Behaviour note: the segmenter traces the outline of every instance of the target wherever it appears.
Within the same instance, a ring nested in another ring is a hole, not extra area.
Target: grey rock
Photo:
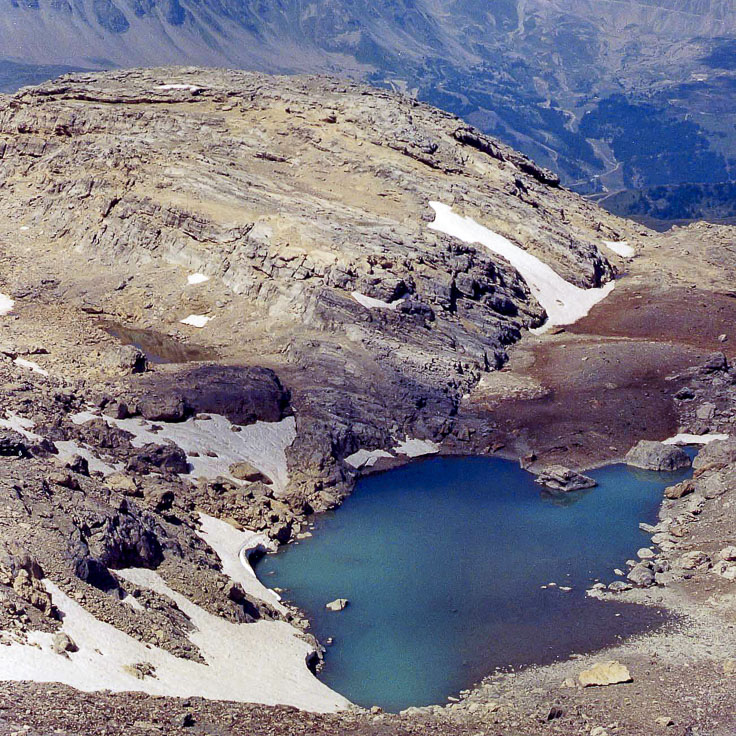
[[[576,472],[562,465],[552,465],[540,472],[534,482],[554,490],[562,492],[569,492],[594,487],[598,484],[594,479]]]
[[[642,440],[628,452],[624,459],[626,464],[643,469],[657,471],[671,471],[691,467],[691,461],[686,452],[680,447],[673,445],[666,445],[661,442]]]
[[[627,575],[627,579],[636,586],[645,588],[654,585],[655,581],[655,573],[646,565],[637,563]]]

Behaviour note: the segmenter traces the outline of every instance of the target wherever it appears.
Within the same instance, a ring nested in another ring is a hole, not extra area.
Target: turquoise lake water
[[[585,596],[585,591],[597,578],[606,583],[615,579],[613,571],[651,541],[638,527],[639,522],[655,522],[664,487],[687,477],[690,470],[666,475],[614,465],[591,472],[599,487],[562,496],[548,495],[516,463],[493,458],[435,458],[362,479],[353,493],[337,511],[317,518],[314,536],[261,559],[255,570],[266,585],[285,589],[283,596],[307,612],[314,633],[322,642],[333,637],[319,678],[354,702],[395,711],[414,705],[439,704],[498,668],[540,664],[614,643],[618,638],[653,627],[663,620],[657,611],[620,603],[603,603]],[[350,606],[342,612],[328,612],[324,604],[337,598],[349,598]]]

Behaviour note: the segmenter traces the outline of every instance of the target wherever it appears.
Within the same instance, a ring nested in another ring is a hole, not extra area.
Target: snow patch
[[[41,368],[41,366],[34,362],[23,358],[18,357],[14,361],[15,364],[19,366],[30,370],[36,373],[44,376],[48,376],[50,374],[45,369]]]
[[[372,467],[381,458],[392,458],[396,457],[389,452],[384,450],[374,450],[370,451],[365,449],[361,449],[345,458],[345,462],[352,467],[356,469],[360,469],[366,467]]]
[[[353,291],[351,295],[358,303],[368,309],[388,309],[395,310],[397,306],[403,302],[403,298],[390,303],[363,294],[357,291]]]
[[[54,653],[52,647],[53,633],[30,632],[28,643],[13,642],[3,647],[0,659],[0,679],[10,681],[60,682],[86,692],[107,689],[115,692],[136,691],[162,696],[185,697],[199,696],[210,699],[290,705],[313,712],[333,712],[348,707],[348,701],[328,688],[310,673],[304,662],[312,649],[291,625],[282,621],[261,621],[249,624],[236,624],[212,615],[169,587],[158,574],[150,570],[128,569],[116,573],[137,586],[148,588],[173,600],[196,628],[188,637],[200,650],[207,664],[179,658],[160,648],[142,643],[110,625],[100,621],[47,579],[44,583],[58,609],[64,614],[62,630],[78,645],[78,651],[65,656]],[[125,668],[143,662],[149,663],[155,668],[154,677],[138,678]]]
[[[629,245],[627,241],[612,241],[604,240],[603,242],[606,247],[618,255],[625,258],[633,257],[636,253],[635,249]]]
[[[248,530],[240,531],[230,524],[203,513],[199,516],[200,528],[197,533],[216,553],[220,559],[223,573],[236,582],[241,584],[245,592],[274,606],[285,613],[286,609],[280,602],[280,596],[274,591],[264,586],[258,579],[249,561],[250,555],[257,550],[268,551],[276,551],[276,544],[265,535]]]
[[[57,441],[54,443],[59,452],[58,459],[62,462],[68,462],[75,454],[87,459],[89,470],[94,471],[101,472],[105,475],[109,475],[123,468],[119,462],[115,467],[101,460],[89,449],[80,445],[74,441],[69,440],[67,441]]]
[[[22,417],[12,412],[8,411],[6,414],[7,419],[0,419],[0,428],[10,429],[19,433],[28,439],[35,441],[41,441],[43,437],[31,431],[34,428],[35,424],[32,420]]]
[[[209,281],[210,277],[204,274],[199,273],[195,273],[189,275],[187,279],[189,285],[195,285],[204,283]]]
[[[439,446],[430,440],[412,439],[408,437],[404,441],[394,448],[397,453],[405,455],[410,458],[414,458],[439,453]]]
[[[160,91],[177,90],[184,90],[192,92],[200,91],[200,87],[195,85],[176,83],[169,83],[156,86],[155,89]]]
[[[187,454],[192,470],[189,477],[200,477],[213,478],[220,475],[232,478],[228,468],[235,462],[247,461],[272,480],[274,491],[284,491],[288,483],[288,473],[286,451],[296,437],[296,419],[292,416],[277,422],[257,422],[251,425],[239,427],[239,431],[233,431],[233,424],[224,416],[212,414],[210,420],[191,418],[184,422],[168,423],[158,421],[161,431],[151,433],[149,423],[138,417],[123,419],[115,419],[109,416],[102,417],[109,423],[134,434],[133,446],[140,447],[148,443],[160,444],[166,440],[171,440]],[[81,424],[97,416],[90,412],[81,412],[70,417],[74,423]],[[208,451],[214,453],[214,457],[207,456]],[[199,456],[191,456],[195,451]]]
[[[547,321],[543,326],[532,331],[539,334],[556,325],[569,325],[587,315],[590,309],[610,294],[616,284],[612,281],[600,288],[584,289],[567,282],[548,265],[502,236],[477,223],[473,219],[455,214],[449,206],[436,202],[429,202],[436,214],[436,220],[428,227],[469,243],[479,243],[492,252],[506,258],[525,280],[534,296],[547,313]]]
[[[212,318],[208,316],[192,314],[180,321],[183,324],[199,328],[203,328]]]
[[[698,435],[685,433],[681,433],[663,441],[663,444],[672,445],[704,445],[714,441],[725,440],[729,439],[729,434],[717,433]]]
[[[4,316],[8,314],[13,308],[14,304],[14,300],[8,296],[0,292],[0,316]]]

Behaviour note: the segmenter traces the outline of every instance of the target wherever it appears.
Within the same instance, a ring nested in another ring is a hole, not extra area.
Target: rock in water
[[[627,667],[617,661],[611,660],[596,663],[590,668],[581,672],[578,677],[580,685],[584,687],[593,686],[603,686],[631,682],[632,678]]]
[[[626,464],[632,466],[648,470],[659,471],[671,471],[690,467],[692,463],[686,452],[678,446],[666,445],[661,442],[642,440],[628,452],[624,459]]]
[[[537,477],[534,482],[556,491],[569,492],[594,487],[598,484],[594,479],[576,472],[562,465],[553,465],[544,469]]]
[[[339,598],[335,600],[326,604],[325,608],[330,611],[337,612],[344,610],[349,604],[349,600],[344,598]]]

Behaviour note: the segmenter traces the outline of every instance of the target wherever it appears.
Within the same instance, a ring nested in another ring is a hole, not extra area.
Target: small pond
[[[590,472],[600,486],[564,496],[547,494],[516,463],[494,458],[435,458],[364,478],[338,511],[318,517],[312,537],[266,557],[257,564],[257,575],[269,586],[284,589],[283,596],[307,612],[315,635],[323,642],[333,637],[320,679],[356,703],[396,711],[409,706],[440,703],[499,668],[541,664],[615,643],[618,639],[663,623],[658,611],[621,603],[604,603],[585,596],[586,589],[597,579],[607,583],[615,579],[613,571],[651,541],[639,528],[639,522],[655,522],[664,487],[687,477],[690,471],[668,474],[639,471],[618,464]],[[351,604],[342,612],[327,612],[324,604],[338,598],[348,598]]]
[[[214,360],[218,357],[214,350],[201,346],[185,344],[173,337],[153,330],[128,327],[113,323],[106,323],[101,325],[105,331],[125,345],[132,345],[142,351],[150,363],[156,364],[179,363]]]

